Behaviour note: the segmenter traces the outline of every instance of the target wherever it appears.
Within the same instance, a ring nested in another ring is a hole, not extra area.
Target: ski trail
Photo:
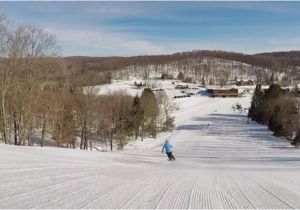
[[[16,195],[10,196],[5,198],[0,201],[2,203],[0,207],[3,208],[10,208],[11,206],[15,206],[18,208],[34,208],[36,204],[40,205],[46,202],[50,199],[52,200],[53,198],[53,194],[57,196],[62,196],[66,193],[70,191],[75,191],[79,189],[84,186],[83,185],[84,181],[87,181],[91,183],[90,177],[82,176],[75,179],[67,180],[54,184],[49,185],[36,189],[33,190],[29,192],[21,193]],[[79,182],[80,179],[80,184],[74,184]],[[28,197],[29,197],[33,198],[29,200]],[[18,206],[14,205],[18,203]]]
[[[125,184],[111,184],[109,187],[105,188],[104,189],[100,194],[93,198],[92,199],[91,201],[87,202],[85,200],[84,204],[79,206],[80,209],[90,208],[88,209],[93,208],[90,206],[94,206],[96,205],[97,207],[97,202],[99,202],[99,200],[100,200],[105,196],[110,193],[116,190],[125,186],[127,185]]]
[[[149,206],[148,208],[156,209],[160,209],[161,207],[161,203],[164,198],[165,197],[166,197],[169,192],[174,188],[176,183],[174,182],[176,181],[171,182],[173,183],[167,182],[163,188],[161,188],[160,192],[159,192],[153,197],[152,198],[149,202]]]
[[[91,152],[76,150],[48,148],[17,147],[0,144],[0,208],[17,208],[84,209],[220,209],[261,209],[300,208],[300,166],[300,155],[299,150],[292,148],[288,142],[281,141],[276,138],[264,127],[253,122],[247,124],[245,116],[228,111],[233,104],[242,101],[243,107],[250,103],[249,98],[233,98],[227,99],[195,96],[188,99],[178,100],[180,107],[176,112],[176,126],[174,132],[170,134],[164,134],[156,139],[144,139],[143,145],[139,148],[132,150],[108,152]],[[173,145],[176,161],[172,162],[166,161],[166,156],[161,154],[161,145],[167,137]]]
[[[186,209],[191,209],[192,207],[192,202],[195,198],[196,200],[198,199],[194,197],[196,186],[195,188],[195,184],[193,184],[189,195],[188,202],[188,208]]]
[[[237,177],[239,177],[239,175],[236,175],[236,176],[232,178],[233,182],[232,184],[234,185],[236,190],[237,190],[237,194],[240,194],[239,198],[236,199],[239,199],[234,202],[238,205],[240,203],[238,202],[243,200],[243,205],[240,207],[237,208],[249,208],[249,207],[254,209],[255,207],[255,206],[249,199],[245,194],[244,192],[239,185],[237,181]],[[229,188],[228,191],[230,192]]]
[[[193,179],[193,175],[189,174],[188,174],[177,180],[175,184],[170,187],[164,194],[158,203],[159,204],[155,207],[158,208],[186,209],[189,208],[189,205],[191,202],[190,198],[194,189]],[[189,178],[186,177],[188,176]]]
[[[147,187],[147,185],[149,185],[148,181],[139,181],[135,180],[131,183],[125,184],[126,185],[121,185],[103,194],[92,202],[86,205],[81,207],[82,208],[111,208],[109,209],[117,208],[121,208],[121,206],[125,205],[128,200],[129,200],[137,194],[141,189],[142,188]],[[126,190],[128,189],[132,189],[130,191]],[[123,199],[116,199],[117,197]]]
[[[276,195],[268,189],[263,185],[261,184],[257,181],[250,177],[248,178],[250,179],[256,184],[260,187],[267,193],[271,196],[273,196],[275,198],[276,208],[281,208],[288,209],[292,208],[292,209],[296,208],[292,206],[288,203]]]
[[[0,189],[5,192],[4,194],[0,194],[0,199],[3,199],[12,196],[18,192],[18,194],[21,194],[28,191],[33,188],[35,188],[51,186],[54,184],[56,184],[66,180],[67,179],[75,179],[82,174],[86,174],[86,172],[78,171],[78,169],[66,172],[65,170],[63,171],[55,170],[45,171],[45,173],[41,174],[36,174],[32,172],[30,177],[30,172],[27,177],[26,174],[23,176],[15,176],[11,177],[6,180],[3,180],[0,185]]]
[[[34,189],[34,191],[30,191],[30,192],[25,191],[21,193],[19,193],[15,195],[13,195],[0,199],[0,203],[1,202],[8,199],[13,198],[20,196],[27,195],[31,193],[33,193],[41,191],[44,189],[53,187],[58,186],[62,185],[60,184],[65,184],[70,182],[70,183],[74,182],[78,182],[76,181],[83,178],[89,178],[86,176],[86,172],[82,172],[84,173],[81,173],[81,176],[73,177],[69,180],[62,179],[62,181],[54,184],[53,183],[39,187]],[[71,177],[65,176],[62,177],[66,178],[70,178]],[[19,187],[22,188],[22,186]]]
[[[59,195],[55,194],[56,195],[52,197],[51,201],[48,201],[42,202],[42,204],[38,206],[35,206],[34,209],[45,208],[55,208],[60,207],[66,203],[70,204],[75,200],[70,198],[79,196],[78,195],[78,194],[85,195],[83,194],[87,191],[91,191],[94,187],[98,188],[99,187],[103,187],[103,181],[107,177],[101,176],[103,177],[95,176],[94,177],[88,176],[90,177],[86,180],[80,180],[80,187],[72,189],[72,188],[65,191],[64,192],[65,188],[62,188],[62,189]],[[117,181],[115,180],[105,180],[107,181],[115,183]],[[68,201],[68,202],[65,201],[69,200]]]
[[[154,180],[150,182],[149,183],[146,187],[145,187],[141,189],[133,196],[127,201],[126,202],[122,207],[121,205],[121,209],[137,208],[141,208],[150,200],[149,195],[153,194],[151,192],[157,188],[159,184],[158,180]]]

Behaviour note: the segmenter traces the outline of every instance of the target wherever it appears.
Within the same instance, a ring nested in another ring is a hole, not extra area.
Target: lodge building
[[[211,97],[224,97],[222,98],[229,97],[238,97],[238,89],[234,88],[230,88],[232,89],[207,89],[207,92],[211,94]]]

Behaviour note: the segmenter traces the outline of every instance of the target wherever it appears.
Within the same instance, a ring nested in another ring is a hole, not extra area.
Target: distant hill
[[[179,61],[190,58],[194,58],[209,57],[231,60],[252,65],[271,69],[272,70],[279,71],[287,66],[300,66],[300,51],[278,52],[262,53],[253,55],[240,53],[223,51],[219,51],[197,50],[198,51],[193,51],[177,53],[166,55],[133,56],[131,57],[86,57],[82,56],[64,57],[68,65],[82,66],[89,70],[106,71],[111,71],[123,68],[127,66],[157,64],[165,64],[176,61]]]
[[[283,51],[279,52],[271,52],[265,53],[255,54],[255,56],[261,56],[277,58],[294,59],[300,59],[300,51]]]
[[[74,77],[71,81],[76,81],[77,85],[96,85],[106,83],[112,80],[112,72],[120,70],[124,70],[130,68],[133,72],[152,68],[161,69],[165,67],[173,69],[174,71],[179,70],[186,71],[198,68],[199,74],[201,72],[199,68],[203,67],[203,58],[207,58],[214,61],[218,64],[208,64],[207,68],[216,72],[206,72],[211,75],[206,78],[208,81],[214,78],[213,80],[220,80],[219,72],[225,71],[230,72],[232,77],[233,71],[240,71],[233,76],[237,77],[248,76],[256,77],[256,79],[267,84],[274,71],[277,79],[281,73],[285,73],[288,78],[285,79],[286,83],[299,80],[300,75],[297,73],[300,66],[300,51],[262,53],[253,55],[234,52],[220,51],[197,50],[197,51],[182,52],[166,55],[153,55],[143,56],[121,57],[95,57],[75,56],[63,58],[67,68],[67,72]],[[248,67],[233,67],[230,63],[233,61],[237,62],[241,65],[248,64]],[[242,76],[242,71],[249,72]],[[266,69],[268,69],[268,73],[266,73]]]

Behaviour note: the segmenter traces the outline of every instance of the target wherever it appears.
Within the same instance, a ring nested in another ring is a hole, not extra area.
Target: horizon
[[[216,50],[249,54],[280,51],[298,51],[300,47],[300,38],[296,36],[300,31],[299,27],[300,21],[300,2],[0,2],[0,10],[5,13],[13,25],[37,25],[56,36],[58,43],[62,49],[62,56],[66,57],[73,56],[106,57],[115,56],[126,57],[144,55],[162,55],[197,50]]]
[[[292,50],[274,51],[270,51],[255,53],[251,54],[240,52],[233,51],[215,50],[207,50],[195,49],[197,50],[184,51],[171,53],[161,54],[156,54],[138,55],[123,55],[125,56],[119,55],[115,55],[109,56],[103,55],[105,56],[100,56],[94,55],[96,56],[82,55],[78,55],[62,56],[65,57],[83,57],[98,58],[115,57],[126,58],[131,57],[148,56],[164,56],[173,55],[179,53],[184,53],[202,51],[209,51],[214,52],[212,51],[218,52],[233,53],[246,55],[250,55],[250,56],[268,53],[291,53],[293,52],[300,53],[300,50]]]

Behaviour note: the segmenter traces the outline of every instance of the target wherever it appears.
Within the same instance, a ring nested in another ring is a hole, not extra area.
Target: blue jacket
[[[172,152],[172,145],[168,143],[165,143],[162,148],[162,153],[165,149],[166,152]]]

